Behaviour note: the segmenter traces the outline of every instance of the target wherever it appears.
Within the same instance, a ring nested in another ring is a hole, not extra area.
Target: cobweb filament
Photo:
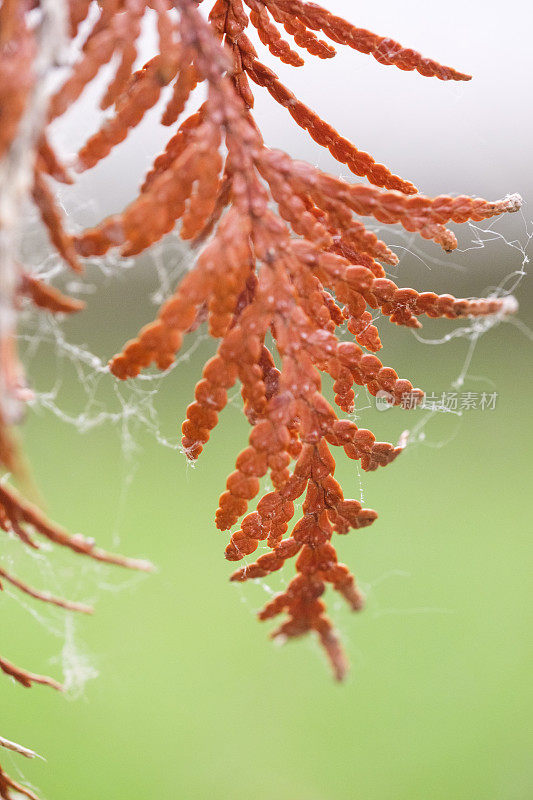
[[[34,413],[52,415],[65,424],[84,434],[102,426],[110,426],[119,438],[124,461],[120,489],[121,504],[125,503],[133,481],[139,456],[138,436],[144,431],[161,446],[174,450],[180,450],[177,438],[164,432],[157,406],[157,400],[165,391],[165,383],[172,372],[190,359],[207,338],[204,332],[197,332],[189,347],[166,372],[142,374],[135,382],[118,382],[111,376],[104,356],[95,353],[87,346],[75,344],[67,339],[63,321],[57,318],[28,314],[19,336],[27,368],[31,375],[32,365],[44,357],[56,362],[50,371],[55,377],[53,385],[46,390],[35,389],[30,406]],[[502,226],[500,217],[484,227],[469,223],[473,244],[457,251],[457,255],[498,245],[507,253],[514,252],[521,261],[491,292],[501,297],[515,292],[526,274],[528,251],[533,234],[524,218],[524,234],[522,239],[508,240],[498,226]],[[450,389],[463,386],[479,340],[502,320],[496,317],[471,319],[437,338],[426,338],[414,329],[412,334],[418,342],[428,345],[443,345],[455,339],[466,339],[468,349],[457,376],[450,384]],[[152,255],[152,272],[157,284],[150,294],[151,303],[159,304],[170,293],[176,281],[190,263],[190,257],[182,253],[177,262],[165,256],[163,248],[159,246]],[[410,255],[428,269],[445,267],[450,263],[444,258],[438,258],[413,245],[412,238],[406,233],[396,231],[406,244],[395,247],[405,253],[402,262]],[[426,429],[431,419],[438,413],[450,413],[450,409],[437,407],[419,418],[410,429],[409,445],[422,444],[441,447],[443,442],[431,444],[426,437]],[[76,410],[64,408],[70,404],[62,395],[65,365],[75,372],[78,388],[86,398]],[[107,282],[120,277],[124,267],[115,258],[107,257],[95,263]],[[55,279],[64,277],[64,270],[52,254],[44,258],[40,277]],[[365,389],[360,395],[354,419],[364,418],[365,410],[373,406],[374,400]],[[102,289],[98,281],[84,287],[96,298]],[[359,494],[362,501],[364,495],[364,483],[358,469]],[[237,391],[230,402],[237,403],[240,399]],[[114,543],[119,544],[119,533],[114,534]],[[379,322],[380,314],[376,314],[374,322]],[[265,591],[273,592],[265,582]],[[265,483],[263,493],[270,489]],[[380,226],[373,226],[378,234]],[[396,272],[405,267],[403,262]]]
[[[446,259],[427,255],[417,242],[423,239],[451,254],[458,247],[453,225],[517,213],[523,202],[517,193],[493,200],[467,194],[427,196],[349,139],[295,94],[263,59],[272,56],[291,68],[303,66],[304,56],[328,60],[347,47],[386,66],[442,82],[468,82],[471,76],[302,0],[213,0],[209,7],[194,0],[112,1],[41,0],[36,4],[5,1],[0,7],[0,102],[2,106],[0,206],[0,414],[0,461],[9,474],[0,486],[0,526],[8,536],[0,566],[12,614],[27,610],[33,622],[62,645],[56,657],[68,695],[77,698],[98,670],[80,640],[71,610],[92,613],[87,601],[128,584],[107,582],[106,564],[150,572],[151,562],[104,551],[93,539],[51,522],[30,495],[34,491],[12,431],[25,410],[53,421],[52,466],[63,445],[61,425],[93,439],[73,448],[79,497],[105,511],[104,487],[97,499],[90,471],[110,462],[109,474],[121,491],[104,525],[117,545],[147,441],[184,455],[191,470],[228,404],[236,406],[238,385],[250,434],[220,497],[214,523],[229,536],[224,557],[239,564],[230,581],[255,580],[269,599],[258,614],[260,620],[283,619],[270,636],[280,642],[310,634],[319,643],[336,680],[343,680],[350,665],[323,598],[328,587],[354,612],[362,611],[366,599],[349,567],[340,561],[335,547],[349,531],[369,527],[379,514],[345,493],[336,476],[336,452],[353,462],[350,488],[363,499],[362,471],[373,472],[392,463],[410,443],[443,447],[446,441],[429,442],[425,430],[434,415],[462,416],[443,402],[390,443],[354,421],[372,416],[382,393],[397,407],[421,409],[424,392],[379,359],[382,320],[413,330],[424,316],[450,322],[441,340],[417,337],[420,343],[437,345],[464,338],[468,350],[452,387],[465,386],[477,345],[484,334],[517,309],[512,293],[524,278],[530,234],[508,242],[495,221],[472,226],[471,254],[488,246],[510,246],[523,263],[498,286],[472,298],[411,289],[403,277],[405,262],[416,261],[436,273]],[[337,175],[271,146],[254,102],[262,92],[288,114],[303,136],[336,162]],[[182,426],[181,445],[169,428],[167,399],[178,383],[176,371],[208,340],[217,353],[205,362]],[[16,666],[1,655],[0,669],[21,685],[42,684],[61,689],[57,680]],[[45,586],[59,590],[54,596],[19,579],[13,542]],[[10,800],[13,792],[37,799],[0,769],[0,797]],[[110,342],[127,316],[127,337],[142,317],[142,329],[118,351]],[[61,553],[69,550],[96,560],[96,568],[63,566]],[[159,500],[152,467],[148,481],[149,505]],[[391,248],[377,236],[382,226],[398,238]],[[392,613],[442,613],[439,608],[414,608]],[[147,325],[144,304],[162,306]],[[296,573],[286,582],[281,570],[290,558]],[[128,167],[121,176],[113,170],[125,153]],[[28,596],[52,605],[35,611]],[[85,111],[96,128],[86,138]],[[21,237],[27,204],[28,240]],[[22,362],[34,383],[26,387]],[[56,609],[68,610],[58,626]],[[45,478],[57,479],[53,465]],[[2,566],[14,563],[16,576]]]

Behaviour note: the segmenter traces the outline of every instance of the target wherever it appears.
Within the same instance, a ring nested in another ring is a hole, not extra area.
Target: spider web
[[[173,232],[138,260],[123,260],[112,255],[88,261],[83,280],[68,273],[48,244],[38,219],[29,214],[22,255],[29,272],[88,302],[88,308],[74,319],[58,317],[29,308],[23,310],[19,338],[21,356],[32,385],[33,397],[29,404],[29,416],[38,416],[40,426],[53,417],[71,430],[73,440],[101,427],[116,439],[123,457],[119,469],[105,473],[105,481],[114,480],[119,490],[119,501],[107,535],[114,549],[122,549],[123,516],[143,452],[147,447],[171,449],[183,459],[174,419],[171,424],[161,405],[172,388],[179,369],[205,348],[209,337],[202,329],[191,335],[171,368],[164,373],[150,371],[129,382],[117,381],[108,370],[109,341],[91,334],[102,323],[101,306],[110,292],[126,292],[138,299],[140,323],[151,319],[196,258]],[[526,276],[533,225],[522,210],[512,219],[502,217],[480,225],[471,223],[462,230],[461,241],[468,243],[450,256],[437,256],[433,247],[395,226],[384,230],[375,224],[374,231],[385,238],[401,262],[387,275],[401,285],[419,285],[420,274],[431,273],[431,282],[442,267],[448,288],[468,278],[473,256],[509,265],[502,280],[494,285],[475,287],[480,296],[513,296]],[[105,592],[129,591],[145,578],[137,574],[128,575],[84,559],[73,560],[46,545],[37,553],[8,540],[0,557],[0,563],[10,571],[27,573],[27,558],[38,576],[39,585],[58,595],[92,605]],[[61,674],[68,699],[83,697],[86,683],[98,676],[98,656],[87,647],[80,636],[76,616],[55,607],[32,602],[6,585],[0,599],[3,615],[14,606],[32,618],[41,637],[45,637],[52,671]],[[524,337],[533,341],[533,332],[516,316],[497,316],[453,322],[437,321],[439,334],[425,333],[429,326],[412,331],[412,347],[443,347],[460,339],[465,345],[464,357],[458,361],[450,390],[457,390],[476,378],[469,371],[478,343],[490,330],[503,323],[516,326]],[[467,414],[438,406],[408,417],[407,448],[442,447],[459,435]],[[379,589],[390,581],[411,579],[410,573],[390,569],[373,577],[361,577],[359,584],[371,602],[367,612],[376,617],[387,615],[449,614],[451,609],[421,606],[406,609],[381,604]],[[285,569],[251,585],[235,584],[239,599],[252,615],[283,586]],[[376,411],[376,399],[361,388],[352,417],[359,425],[373,427],[367,418]],[[355,482],[361,504],[365,502],[365,474],[356,467]],[[140,326],[128,321],[126,330],[117,332],[117,347]],[[335,622],[342,616],[340,601],[330,598],[330,612]],[[315,640],[307,636],[306,645],[316,658],[325,659]],[[24,779],[18,758],[7,755],[10,770]],[[447,417],[444,436],[440,425],[433,433],[433,419]],[[390,324],[376,312],[374,321],[383,332]],[[396,409],[399,436],[406,422],[401,409]],[[242,407],[238,389],[230,398],[231,405]],[[261,495],[272,489],[267,480],[263,480]],[[253,559],[267,550],[262,542]],[[244,436],[248,425],[242,416]],[[220,475],[221,489],[226,476]]]
[[[90,261],[84,282],[67,274],[53,251],[41,258],[46,245],[39,224],[31,218],[24,242],[24,259],[39,277],[92,302],[82,316],[85,325],[73,335],[72,321],[28,309],[23,315],[19,338],[22,360],[34,381],[30,412],[40,417],[42,425],[50,415],[73,429],[72,436],[81,436],[97,428],[105,428],[119,441],[123,459],[117,480],[120,484],[120,499],[111,533],[115,549],[121,546],[122,513],[135,478],[143,446],[181,450],[173,423],[171,431],[159,406],[170,387],[172,374],[191,359],[208,338],[203,330],[191,335],[173,366],[165,373],[149,372],[130,382],[117,381],[107,369],[108,352],[103,352],[102,342],[88,343],[83,339],[96,323],[90,319],[101,300],[116,284],[134,294],[148,289],[142,315],[148,320],[194,262],[194,257],[173,233],[143,259],[126,261],[110,256]],[[387,239],[400,258],[400,265],[388,276],[405,284],[405,272],[445,267],[449,285],[451,268],[460,278],[475,251],[483,251],[484,258],[512,260],[513,267],[498,285],[485,287],[484,295],[513,296],[526,274],[529,247],[533,234],[533,225],[521,211],[516,238],[508,238],[509,218],[499,218],[485,225],[470,224],[462,239],[471,240],[450,259],[440,257],[398,228],[387,229]],[[55,662],[62,671],[67,694],[73,697],[81,696],[86,682],[99,674],[94,659],[77,639],[74,616],[54,608],[38,606],[6,587],[6,596],[16,601],[60,643]],[[29,552],[47,589],[83,602],[94,602],[102,591],[117,591],[143,580],[138,575],[111,579],[106,567],[77,561],[75,565],[58,570],[57,552],[52,560],[46,546],[39,553]],[[415,330],[411,333],[420,345],[441,347],[458,339],[465,340],[465,354],[449,387],[456,391],[465,385],[477,344],[486,333],[503,322],[517,326],[525,337],[533,340],[533,333],[517,318],[496,316],[458,321],[437,338]],[[409,428],[404,434],[409,449],[422,446],[440,448],[457,436],[466,414],[437,404],[430,411],[418,410],[415,417],[408,416]],[[449,613],[446,609],[424,608],[404,609],[379,607],[379,587],[386,581],[410,576],[395,570],[360,583],[364,592],[373,596],[373,614]],[[272,595],[282,587],[282,573],[258,580],[259,594],[237,584],[240,598],[254,614],[265,593]],[[366,417],[375,410],[376,400],[364,389],[359,391],[352,419],[366,426]],[[431,420],[442,415],[451,415],[444,439],[431,433]],[[22,560],[19,549],[10,548],[0,558],[7,568]],[[365,477],[358,469],[359,499],[364,503]],[[235,391],[229,402],[240,407],[239,391]],[[267,480],[263,480],[262,493],[272,490]],[[398,425],[406,424],[398,410]],[[380,325],[380,313],[375,313],[375,322]],[[267,548],[262,543],[255,557]]]
[[[101,427],[118,440],[123,460],[114,479],[119,486],[119,502],[110,532],[113,548],[121,548],[123,515],[144,447],[161,447],[180,452],[175,422],[170,426],[161,406],[173,386],[172,375],[204,348],[209,336],[202,330],[190,336],[172,367],[164,373],[148,371],[133,381],[117,381],[108,370],[109,337],[94,335],[107,320],[101,310],[109,294],[116,301],[122,294],[135,298],[135,317],[124,332],[117,332],[116,349],[156,312],[194,262],[194,256],[174,232],[136,261],[111,255],[87,261],[83,279],[68,273],[51,247],[35,213],[28,211],[20,258],[30,273],[87,302],[87,309],[77,319],[59,318],[30,308],[23,310],[18,345],[34,392],[28,410],[43,426],[50,417],[73,429],[71,435],[78,438]],[[463,226],[459,240],[468,243],[452,255],[440,256],[436,248],[397,226],[368,225],[398,254],[401,263],[386,275],[401,285],[420,285],[419,277],[427,271],[433,277],[442,271],[446,276],[446,288],[452,288],[454,273],[463,284],[475,257],[512,264],[498,285],[476,287],[476,295],[505,297],[514,295],[526,274],[533,224],[521,210],[512,223],[507,216],[486,223]],[[21,554],[19,543],[8,542],[0,557],[0,563],[17,573],[17,566],[30,557],[42,585],[56,594],[90,604],[104,591],[117,592],[135,585],[143,576],[112,577],[107,567],[82,560],[73,563],[45,545],[38,553],[28,550]],[[35,604],[6,586],[0,604],[15,601],[57,645],[50,663],[62,672],[66,694],[74,699],[82,695],[86,682],[98,676],[97,659],[80,641],[74,616],[54,607]],[[463,339],[466,351],[448,388],[457,391],[476,378],[468,373],[478,344],[483,335],[504,322],[517,326],[525,337],[533,340],[533,333],[516,317],[491,316],[447,324],[439,320],[441,334],[410,331],[420,347],[442,346]],[[408,448],[425,447],[441,448],[458,435],[466,415],[439,404],[408,418],[409,429],[404,434]],[[81,202],[79,196],[95,195],[94,184],[87,193],[83,175],[78,189],[62,198],[71,231],[102,217],[102,204]],[[419,607],[410,609],[380,607],[379,587],[389,580],[411,577],[396,569],[359,582],[366,595],[372,594],[374,615],[394,614],[449,613],[447,609]],[[255,614],[266,594],[273,595],[283,586],[283,571],[256,582],[258,591],[236,584],[241,601]],[[364,388],[358,393],[353,420],[366,427],[368,415],[376,410],[376,401]],[[74,129],[67,118],[59,148],[73,147],[80,134],[78,117]],[[144,169],[138,143],[130,153],[130,160],[142,162],[128,179],[134,184]],[[105,70],[85,101],[95,108],[94,99],[109,76]],[[153,33],[148,28],[139,62],[147,60],[153,47]],[[446,433],[432,431],[432,420],[449,415]],[[365,476],[357,467],[356,491],[364,504]],[[383,330],[389,323],[376,311],[373,321]],[[230,399],[230,405],[242,406],[238,389]],[[398,409],[399,436],[406,420]],[[148,115],[148,125],[159,112],[161,103]],[[266,478],[262,484],[262,494],[272,489]],[[96,196],[104,190],[96,177]],[[254,558],[267,550],[262,542]],[[308,646],[323,655],[311,640]],[[135,131],[124,146],[135,140]]]
[[[191,336],[171,369],[164,373],[149,372],[130,382],[117,381],[107,369],[108,354],[99,342],[90,341],[92,310],[110,287],[127,286],[129,291],[148,288],[143,313],[146,321],[173,290],[182,275],[194,264],[194,257],[173,233],[138,261],[117,258],[112,255],[89,261],[83,281],[67,273],[55,253],[51,251],[38,221],[29,212],[21,257],[31,273],[90,303],[84,315],[85,325],[72,336],[72,321],[29,310],[23,312],[19,338],[20,351],[34,391],[29,406],[30,414],[40,416],[43,426],[50,417],[73,429],[73,438],[102,427],[118,438],[123,458],[119,475],[115,478],[120,484],[120,502],[111,531],[113,547],[120,548],[122,535],[121,515],[134,482],[142,450],[141,441],[180,452],[179,441],[160,411],[160,399],[165,396],[171,375],[192,358],[208,338],[202,330]],[[450,270],[464,276],[471,257],[481,251],[485,259],[512,261],[513,266],[497,285],[480,287],[479,295],[513,296],[526,275],[533,224],[522,211],[511,236],[509,218],[499,218],[482,225],[471,224],[461,233],[461,240],[470,242],[451,256],[442,257],[398,227],[387,228],[384,237],[400,258],[400,265],[387,276],[406,286],[405,268],[433,271],[443,266],[451,284]],[[0,564],[14,570],[28,557],[41,577],[41,584],[54,593],[92,604],[103,591],[120,591],[137,584],[143,577],[111,578],[106,567],[83,561],[58,569],[58,555],[45,545],[38,554],[28,548],[22,555],[18,543],[8,542],[0,557]],[[62,672],[66,695],[74,699],[83,695],[86,682],[98,676],[97,657],[86,648],[77,633],[75,616],[55,608],[32,603],[5,585],[0,601],[7,605],[14,601],[57,643],[52,663]],[[533,341],[533,332],[516,317],[494,317],[465,320],[451,326],[440,336],[411,332],[419,345],[440,347],[459,339],[465,341],[465,354],[449,387],[451,392],[465,386],[476,349],[482,337],[502,322],[516,326],[526,338]],[[442,447],[458,435],[466,415],[439,405],[417,415],[409,429],[407,447]],[[380,607],[379,588],[387,581],[411,577],[407,572],[392,570],[360,582],[362,590],[373,597],[373,615],[400,614],[447,614],[449,609],[419,607],[407,609]],[[260,595],[274,595],[283,583],[282,573],[255,582],[260,589],[253,599],[248,587],[236,586],[241,600],[253,614],[262,603]],[[375,406],[375,399],[364,390],[359,393],[353,418],[358,422]],[[432,434],[431,421],[443,415],[452,415],[445,439]],[[76,217],[97,216],[95,208],[77,203],[76,209],[65,208],[72,223]],[[358,469],[359,499],[364,503],[365,477]],[[17,760],[13,758],[9,768],[24,779]],[[322,659],[322,652],[311,639],[307,644]],[[229,402],[240,407],[238,390]],[[271,490],[268,481],[263,481],[262,492]],[[378,225],[372,227],[379,236],[383,232]],[[380,314],[376,312],[374,322],[380,326]],[[258,554],[267,549],[261,544]]]

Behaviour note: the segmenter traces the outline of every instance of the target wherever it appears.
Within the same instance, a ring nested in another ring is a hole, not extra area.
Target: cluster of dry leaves
[[[21,471],[12,429],[29,394],[16,351],[17,313],[26,301],[48,313],[74,313],[83,305],[27,273],[18,258],[19,222],[27,198],[35,203],[53,246],[71,270],[83,272],[83,258],[95,258],[116,247],[125,256],[137,255],[175,229],[199,251],[195,263],[153,321],[109,363],[113,375],[125,380],[154,363],[163,371],[172,365],[184,337],[204,323],[219,342],[217,353],[205,365],[183,425],[183,449],[190,460],[198,458],[228,399],[228,392],[239,380],[245,413],[251,428],[248,447],[239,454],[216,513],[217,528],[232,530],[225,558],[239,562],[265,542],[269,550],[233,573],[232,580],[241,581],[266,576],[294,557],[296,577],[260,611],[260,619],[286,615],[272,635],[287,638],[315,631],[338,680],[346,673],[346,659],[321,597],[330,583],[356,611],[365,600],[348,568],[338,560],[332,536],[373,524],[377,513],[346,497],[335,477],[335,448],[370,471],[391,463],[404,447],[381,442],[337,411],[322,395],[321,373],[333,378],[337,409],[348,414],[354,407],[354,386],[365,386],[372,395],[385,390],[397,406],[413,407],[423,394],[374,355],[381,347],[374,311],[397,325],[419,327],[419,316],[455,318],[509,313],[515,309],[511,298],[469,300],[399,287],[386,277],[385,267],[398,262],[390,248],[365,226],[365,218],[402,226],[451,252],[458,244],[447,223],[481,220],[520,208],[517,195],[494,203],[463,196],[429,198],[352,144],[296,97],[260,58],[247,32],[252,28],[272,55],[297,68],[303,64],[302,52],[327,60],[335,55],[334,43],[368,54],[381,63],[442,80],[468,81],[468,76],[441,65],[393,41],[358,28],[317,5],[299,0],[217,0],[206,17],[192,0],[2,0],[0,14],[0,463],[15,476]],[[163,101],[161,123],[173,131],[164,152],[157,156],[136,197],[127,208],[77,235],[70,235],[54,187],[74,180],[51,143],[50,126],[70,107],[110,61],[117,66],[100,104],[110,114],[77,154],[74,173],[90,169],[110,153],[158,102]],[[264,87],[301,128],[357,176],[366,177],[371,185],[340,180],[265,144],[253,117],[254,86]],[[39,547],[38,536],[92,558],[143,570],[151,565],[106,553],[84,538],[67,534],[5,482],[0,485],[0,527],[31,548]],[[84,613],[91,609],[37,590],[0,567],[0,579],[39,600]],[[144,21],[150,17],[158,30],[157,55],[137,69],[138,47]],[[25,687],[38,682],[60,688],[52,679],[30,673],[0,657],[0,668]],[[0,768],[0,798],[34,794],[10,779]],[[273,488],[248,512],[267,474]],[[49,76],[59,69],[64,79],[51,94]],[[60,53],[68,45],[78,54],[66,67]],[[288,533],[298,499],[303,498],[301,516]],[[199,86],[204,90],[198,108],[184,110],[197,99]],[[345,326],[352,335],[348,340],[339,333]]]

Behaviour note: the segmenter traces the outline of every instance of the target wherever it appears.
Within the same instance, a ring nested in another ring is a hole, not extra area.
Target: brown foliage
[[[329,582],[358,610],[364,603],[347,568],[338,563],[331,535],[370,525],[378,515],[345,498],[333,476],[335,464],[330,447],[341,447],[367,471],[391,463],[403,448],[377,442],[372,434],[339,417],[321,394],[320,371],[333,377],[337,405],[345,412],[353,411],[354,385],[366,386],[372,395],[386,390],[398,405],[411,407],[420,401],[423,393],[361,348],[376,352],[382,346],[370,311],[378,309],[395,324],[418,327],[420,315],[452,318],[501,313],[510,308],[504,299],[468,300],[399,288],[387,278],[379,261],[395,264],[395,256],[358,218],[371,217],[385,224],[398,223],[452,251],[458,243],[446,223],[485,219],[519,207],[516,197],[493,203],[467,197],[425,197],[347,142],[282,87],[273,72],[258,61],[254,48],[243,32],[249,20],[240,0],[218,0],[209,18],[231,57],[230,78],[225,56],[190,3],[180,2],[182,47],[195,43],[196,78],[207,82],[207,99],[199,113],[187,119],[147,177],[141,194],[127,210],[79,237],[76,245],[82,254],[101,253],[116,243],[129,253],[149,245],[181,217],[183,237],[201,236],[206,224],[214,235],[153,323],[149,324],[111,362],[112,373],[125,380],[154,362],[161,370],[170,367],[186,333],[206,314],[210,333],[221,340],[216,356],[206,364],[183,426],[182,448],[192,461],[199,456],[227,401],[227,391],[240,379],[245,412],[252,427],[248,448],[240,454],[219,503],[215,524],[222,530],[232,529],[260,491],[260,480],[268,473],[275,489],[261,498],[255,511],[246,515],[225,551],[228,560],[239,560],[255,551],[262,540],[273,550],[232,575],[238,581],[265,576],[296,555],[297,578],[259,614],[262,620],[286,611],[289,619],[273,634],[290,638],[314,629],[328,654],[336,677],[343,677],[346,663],[320,598]],[[347,183],[264,145],[251,116],[253,102],[247,78],[266,87],[303,127],[353,171],[390,190]],[[373,54],[379,61],[444,79],[464,80],[468,77],[434,63],[377,36],[355,29],[309,3],[276,2],[272,19],[295,20],[292,31],[319,30],[335,41]],[[248,1],[250,20],[272,53],[296,67],[301,63],[270,21],[271,4]],[[294,513],[294,501],[304,496],[303,515],[288,538],[283,539]],[[361,346],[339,340],[335,332],[345,321]],[[224,141],[228,149],[222,182],[221,161],[212,151]],[[270,335],[281,361],[278,370],[266,336]],[[308,38],[307,43],[329,57],[332,53]],[[150,208],[150,227],[139,225],[147,216]],[[273,199],[278,214],[268,209]],[[217,141],[216,128],[225,132]]]
[[[0,766],[0,797],[4,800],[14,800],[15,796],[13,792],[26,797],[30,800],[39,800],[36,794],[26,787],[15,781],[6,774]]]
[[[332,536],[372,525],[378,514],[345,497],[335,477],[335,448],[370,472],[395,460],[406,443],[385,444],[341,415],[354,410],[354,386],[365,386],[372,395],[385,390],[396,406],[411,407],[421,401],[422,392],[377,358],[381,343],[373,311],[402,326],[419,327],[421,316],[454,318],[509,313],[516,307],[509,298],[463,299],[400,287],[387,278],[383,264],[397,264],[395,253],[364,225],[364,217],[406,228],[450,251],[458,245],[447,224],[485,219],[520,208],[517,195],[495,202],[467,197],[428,197],[354,145],[293,94],[261,59],[247,34],[250,24],[271,55],[297,68],[305,62],[299,50],[322,59],[335,57],[334,43],[374,57],[378,62],[443,80],[467,81],[469,76],[424,57],[390,39],[356,27],[316,4],[293,0],[215,0],[205,21],[193,0],[101,0],[91,17],[89,0],[66,0],[68,39],[81,35],[79,56],[47,105],[32,145],[28,193],[38,208],[54,248],[72,270],[82,271],[82,258],[100,256],[116,246],[127,257],[144,251],[175,228],[200,251],[195,264],[151,322],[109,364],[118,379],[132,378],[152,364],[163,370],[171,367],[185,335],[206,321],[210,334],[219,340],[217,354],[206,363],[182,428],[182,446],[190,461],[199,457],[238,379],[245,413],[251,427],[248,446],[239,454],[216,513],[217,528],[228,531],[242,519],[226,548],[226,559],[239,562],[264,542],[269,551],[232,573],[233,582],[263,577],[295,558],[296,577],[259,614],[261,620],[287,615],[272,635],[285,639],[315,632],[339,680],[348,666],[322,598],[328,583],[343,596],[352,610],[361,610],[365,601],[348,568],[339,562]],[[74,236],[67,231],[53,185],[73,181],[50,142],[48,125],[69,109],[108,62],[118,64],[100,102],[110,115],[78,152],[75,168],[79,172],[93,168],[130,134],[169,86],[160,122],[173,130],[165,150],[155,159],[135,199],[123,211]],[[41,90],[34,66],[42,43],[27,16],[41,7],[32,0],[4,0],[0,8],[0,160],[8,165],[18,146],[22,122]],[[372,185],[352,184],[267,147],[253,118],[254,85],[264,88],[312,138],[355,175],[366,177]],[[38,536],[97,560],[141,570],[150,565],[104,552],[82,536],[70,536],[4,482],[0,486],[0,526],[31,548],[39,547]],[[16,355],[14,326],[0,318],[0,461],[9,470],[17,467],[17,453],[9,426],[15,419],[12,406],[28,396]],[[0,280],[7,274],[14,313],[22,296],[51,313],[72,313],[83,306],[27,274],[13,252],[0,263]],[[141,23],[149,10],[157,18],[158,54],[136,70]],[[91,609],[35,589],[2,568],[0,578],[35,599],[86,613]],[[60,688],[53,680],[27,672],[1,658],[0,668],[24,686],[42,682]],[[0,797],[8,800],[15,791],[34,797],[0,771]],[[322,373],[332,378],[338,412],[322,395]],[[198,109],[184,113],[198,85],[206,95]],[[267,474],[273,488],[249,511]],[[298,499],[303,498],[302,514],[288,533]],[[345,325],[356,341],[344,341],[339,330]]]

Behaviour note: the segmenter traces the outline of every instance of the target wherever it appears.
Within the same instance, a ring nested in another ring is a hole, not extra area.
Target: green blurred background
[[[30,561],[11,548],[18,573],[79,600],[97,600],[97,616],[74,621],[74,662],[62,614],[36,608],[38,619],[8,598],[2,598],[2,650],[19,663],[61,677],[62,667],[100,671],[78,699],[65,699],[42,687],[27,691],[2,681],[2,732],[44,753],[47,763],[7,759],[6,765],[37,785],[45,798],[148,797],[279,800],[387,800],[446,799],[525,800],[533,795],[531,755],[531,493],[530,452],[532,377],[524,360],[527,341],[518,328],[502,325],[480,339],[463,391],[498,391],[497,409],[435,416],[425,428],[426,441],[410,447],[392,466],[361,477],[352,463],[339,456],[338,475],[348,496],[361,497],[381,515],[373,527],[337,540],[340,558],[352,567],[368,596],[367,610],[355,616],[330,592],[329,605],[353,665],[345,685],[334,685],[319,647],[310,638],[278,648],[267,640],[268,625],[256,622],[255,612],[292,573],[293,565],[264,583],[236,586],[226,581],[233,567],[222,558],[226,537],[212,525],[217,497],[248,432],[237,403],[227,408],[196,469],[188,468],[181,454],[158,445],[151,434],[136,433],[140,451],[126,459],[119,425],[107,425],[83,435],[43,411],[29,416],[23,435],[37,482],[53,517],[111,547],[148,558],[159,566],[158,574],[140,579],[60,553],[53,574],[47,560]],[[469,343],[462,338],[437,347],[416,343],[408,330],[384,329],[384,361],[429,391],[447,391],[461,368]],[[183,362],[162,384],[157,404],[161,434],[173,437],[211,346],[204,341],[188,364]],[[416,427],[423,412],[376,411],[363,391],[358,399],[360,425],[371,427],[379,438],[395,441],[403,429]],[[69,322],[68,336],[108,354],[133,330],[146,310],[137,310],[94,337],[81,321]],[[61,374],[64,409],[77,415],[87,402],[65,367]],[[57,363],[47,362],[46,347],[32,377],[42,391],[53,386]],[[110,290],[98,293],[96,320],[109,319],[115,298]],[[430,322],[424,330],[428,338],[453,326]]]
[[[40,395],[24,426],[24,445],[49,514],[70,529],[96,538],[101,545],[152,559],[160,571],[151,577],[133,576],[60,553],[35,558],[4,541],[2,560],[37,585],[96,605],[96,617],[65,621],[64,614],[1,595],[1,654],[33,670],[64,676],[73,689],[65,699],[40,686],[29,691],[0,680],[1,734],[34,748],[48,760],[29,763],[2,753],[2,766],[33,784],[47,800],[186,798],[192,800],[529,800],[533,797],[532,735],[531,488],[532,317],[530,288],[524,281],[517,289],[520,323],[499,324],[480,338],[461,391],[498,393],[496,409],[434,416],[424,428],[425,440],[411,445],[392,466],[368,476],[340,455],[337,475],[347,493],[380,512],[373,527],[337,540],[339,555],[354,571],[367,596],[367,610],[355,616],[329,591],[329,606],[352,666],[346,684],[334,685],[321,651],[311,638],[279,647],[268,641],[269,625],[256,622],[256,610],[293,575],[293,564],[264,582],[236,587],[227,580],[233,568],[222,556],[227,539],[212,523],[218,496],[249,433],[237,401],[227,408],[196,469],[189,468],[180,453],[164,447],[131,415],[127,423],[138,451],[125,453],[123,417],[82,434],[45,409],[46,400],[79,419],[93,390],[102,409],[121,410],[112,380],[105,376],[95,386],[90,368],[80,374],[47,343],[25,349],[30,376]],[[446,190],[497,197],[531,188],[531,176],[524,175],[530,136],[526,58],[531,55],[519,2],[504,15],[490,12],[485,3],[453,1],[422,15],[419,0],[385,1],[358,10],[358,21],[476,74],[473,84],[453,86],[392,70],[350,52],[290,79],[300,94],[360,145],[432,194]],[[485,293],[521,267],[531,224],[526,213],[498,223],[483,248],[471,249],[476,231],[464,230],[458,254],[444,258],[429,245],[422,248],[393,231],[383,234],[403,258],[397,276],[399,284],[468,296]],[[65,336],[105,360],[156,313],[148,298],[161,284],[150,257],[132,271],[115,268],[107,276],[90,267],[86,281],[93,287],[85,314],[64,324]],[[79,193],[62,198],[76,227],[123,206],[164,136],[149,125],[129,138],[113,164],[82,177]],[[382,361],[429,392],[449,391],[469,352],[465,335],[437,346],[419,343],[409,332],[383,324]],[[162,382],[154,403],[158,433],[173,442],[211,344],[205,341]],[[404,429],[418,426],[423,412],[377,411],[364,391],[358,394],[358,422],[384,440],[396,441]],[[261,100],[258,112],[270,141],[330,169],[332,164]],[[86,133],[79,110],[57,134],[65,149],[73,151]],[[438,340],[462,324],[427,322],[423,337]],[[162,259],[172,270],[180,258],[173,243]],[[353,18],[350,3],[338,0],[327,5]],[[47,327],[32,331],[33,343],[52,332]],[[100,676],[76,692],[78,682],[98,671]],[[130,407],[147,413],[145,394]],[[346,96],[347,74],[358,94]],[[32,244],[34,263],[42,263],[42,252]]]

